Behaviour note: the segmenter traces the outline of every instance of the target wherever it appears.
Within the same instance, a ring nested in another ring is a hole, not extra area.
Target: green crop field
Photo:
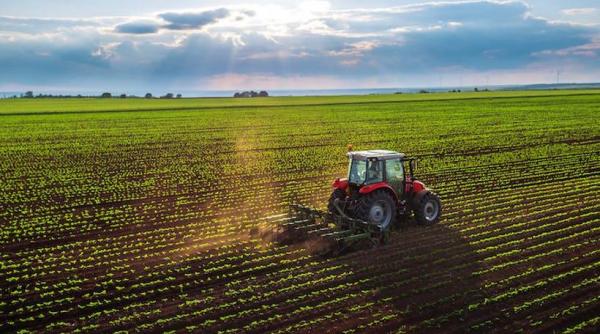
[[[600,90],[577,90],[316,97],[283,97],[255,99],[0,99],[0,332],[152,332],[253,333],[318,332],[449,332],[591,332],[600,326]],[[291,202],[325,208],[333,179],[346,173],[348,143],[357,150],[378,148],[395,150],[420,158],[416,175],[439,194],[443,202],[443,218],[438,225],[423,227],[410,220],[397,225],[387,245],[348,252],[336,257],[320,257],[303,245],[286,245],[261,238],[251,231],[265,228],[267,216],[284,212]]]

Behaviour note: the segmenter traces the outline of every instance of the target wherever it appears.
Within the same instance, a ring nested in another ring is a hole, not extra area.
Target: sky
[[[136,91],[278,89],[335,89],[401,87],[444,87],[569,82],[600,82],[600,0],[531,0],[521,1],[465,0],[424,2],[411,0],[329,1],[250,1],[78,0],[21,0],[1,2],[0,10],[0,91]]]

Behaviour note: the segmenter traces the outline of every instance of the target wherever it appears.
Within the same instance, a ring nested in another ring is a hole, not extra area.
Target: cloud
[[[153,20],[135,20],[119,24],[114,28],[114,32],[118,33],[135,34],[150,34],[157,33],[160,29],[177,31],[190,30],[198,30],[208,25],[216,23],[220,20],[227,18],[235,14],[234,21],[241,21],[256,14],[253,10],[246,10],[232,11],[226,8],[212,9],[214,10],[179,12],[171,12],[159,13],[156,17],[165,23],[160,23]]]
[[[74,83],[83,79],[96,77],[106,71],[110,71],[110,65],[108,61],[92,54],[92,43],[86,43],[57,39],[51,36],[41,36],[33,41],[19,39],[12,42],[0,42],[0,62],[3,67],[0,84],[58,85]]]
[[[573,8],[569,9],[562,10],[562,12],[566,15],[572,16],[581,15],[588,15],[596,13],[597,9],[595,8]]]
[[[115,32],[121,33],[134,34],[150,34],[158,32],[160,26],[156,22],[150,21],[133,21],[120,24],[115,27]]]
[[[597,58],[600,54],[600,35],[588,43],[567,48],[562,49],[550,50],[550,49],[535,53],[534,52],[534,56],[543,57],[547,56],[568,57],[578,56],[590,58]]]
[[[176,12],[170,12],[159,14],[159,17],[168,22],[164,27],[164,28],[172,30],[181,30],[198,29],[209,24],[215,23],[220,19],[226,18],[230,15],[230,11],[225,8],[220,8],[201,12],[184,12],[180,13]]]
[[[32,34],[53,32],[63,29],[70,29],[86,27],[101,27],[102,25],[114,20],[110,18],[94,19],[56,19],[34,18],[11,17],[7,16],[0,16],[0,32],[15,32]]]
[[[368,9],[345,11],[337,21],[338,26],[346,27],[339,33],[349,36],[357,32],[378,32],[378,35],[368,38],[372,41],[376,41],[378,45],[367,52],[361,52],[358,56],[348,51],[348,47],[329,53],[348,64],[356,64],[356,71],[366,70],[376,73],[391,71],[408,74],[433,72],[437,69],[455,68],[459,71],[470,70],[501,70],[525,66],[537,60],[532,54],[544,50],[554,50],[574,47],[588,43],[597,28],[587,27],[564,23],[556,23],[529,15],[529,8],[524,2],[464,1],[462,2],[441,2],[372,10]]]

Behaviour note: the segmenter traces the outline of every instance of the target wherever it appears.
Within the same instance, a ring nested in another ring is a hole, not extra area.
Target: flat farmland
[[[317,97],[284,97],[257,99],[28,99],[0,100],[0,332],[156,332],[245,333],[330,332],[350,333],[515,332],[596,332],[600,324],[600,90],[575,90]],[[325,208],[334,177],[343,176],[347,169],[346,148],[351,143],[356,150],[379,148],[395,150],[420,158],[416,175],[441,196],[444,211],[441,223],[427,228],[407,221],[392,232],[389,244],[326,258],[317,256],[301,245],[284,245],[264,240],[251,232],[264,225],[267,216],[283,212],[292,201]]]

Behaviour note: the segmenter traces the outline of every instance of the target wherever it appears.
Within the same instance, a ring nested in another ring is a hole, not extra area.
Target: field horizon
[[[272,89],[267,88],[261,89],[244,88],[219,90],[198,90],[176,89],[177,88],[159,90],[155,89],[141,90],[115,89],[79,91],[75,90],[29,89],[35,95],[41,94],[52,95],[65,95],[73,98],[85,97],[98,97],[104,92],[110,92],[114,98],[120,98],[120,94],[125,94],[130,98],[144,98],[145,94],[150,93],[155,99],[169,92],[176,94],[181,93],[183,98],[218,98],[233,97],[234,93],[253,90],[257,91],[265,90],[273,97],[292,97],[366,95],[405,94],[419,93],[424,90],[430,93],[444,93],[456,91],[467,92],[474,91],[477,87],[478,91],[516,91],[539,90],[575,90],[600,89],[600,82],[566,82],[564,83],[546,83],[514,84],[494,85],[486,84],[459,86],[454,85],[436,86],[390,87],[350,88],[325,88],[287,89]],[[17,91],[0,91],[0,98],[19,98],[24,94],[25,90]]]

